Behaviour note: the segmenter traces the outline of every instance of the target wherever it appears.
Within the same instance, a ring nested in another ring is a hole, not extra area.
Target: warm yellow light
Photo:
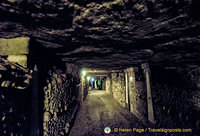
[[[86,75],[86,71],[83,71],[82,74],[84,77]]]
[[[90,79],[89,75],[87,78],[88,82]]]

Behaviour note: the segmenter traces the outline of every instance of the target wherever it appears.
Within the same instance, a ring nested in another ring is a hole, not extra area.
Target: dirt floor
[[[76,118],[75,123],[70,133],[70,136],[102,136],[106,135],[113,136],[132,136],[137,135],[140,133],[126,132],[114,132],[114,128],[125,128],[129,129],[138,128],[144,128],[144,125],[140,122],[138,120],[135,116],[126,109],[119,105],[116,100],[113,99],[111,95],[110,95],[105,91],[89,91],[89,93],[79,111]],[[109,127],[111,128],[111,132],[110,134],[106,134],[104,133],[104,129],[105,127]]]

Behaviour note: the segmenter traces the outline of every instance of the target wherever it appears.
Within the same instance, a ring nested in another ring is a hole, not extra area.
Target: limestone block
[[[29,50],[29,48],[28,47],[30,38],[26,37],[21,37],[17,38],[14,38],[10,39],[0,38],[0,55],[21,55],[28,54]]]
[[[27,67],[27,56],[25,55],[8,55],[7,61],[8,60],[14,63],[18,63],[18,64],[23,66],[26,67]]]

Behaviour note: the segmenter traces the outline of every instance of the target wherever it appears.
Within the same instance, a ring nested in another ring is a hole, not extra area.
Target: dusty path
[[[119,135],[120,136],[131,136],[138,135],[138,133],[124,133],[114,132],[113,129],[116,128],[144,128],[143,126],[134,115],[127,110],[122,107],[113,99],[111,95],[110,95],[104,91],[90,91],[88,95],[78,113],[76,118],[75,123],[70,133],[70,136],[105,136],[103,135],[115,136]],[[109,126],[112,130],[111,134],[105,134],[104,132],[104,128]]]

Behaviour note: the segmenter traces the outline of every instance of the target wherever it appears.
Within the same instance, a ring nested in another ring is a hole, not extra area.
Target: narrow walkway
[[[111,95],[104,91],[89,91],[89,93],[79,111],[76,118],[75,123],[70,133],[70,136],[102,136],[106,135],[113,136],[131,136],[138,135],[138,132],[137,134],[132,132],[126,133],[114,132],[114,128],[131,128],[129,129],[136,128],[144,128],[144,127],[138,120],[134,115],[124,108],[119,105],[112,97]],[[112,131],[111,132],[110,134],[105,134],[104,132],[104,128],[106,127],[110,127]]]

